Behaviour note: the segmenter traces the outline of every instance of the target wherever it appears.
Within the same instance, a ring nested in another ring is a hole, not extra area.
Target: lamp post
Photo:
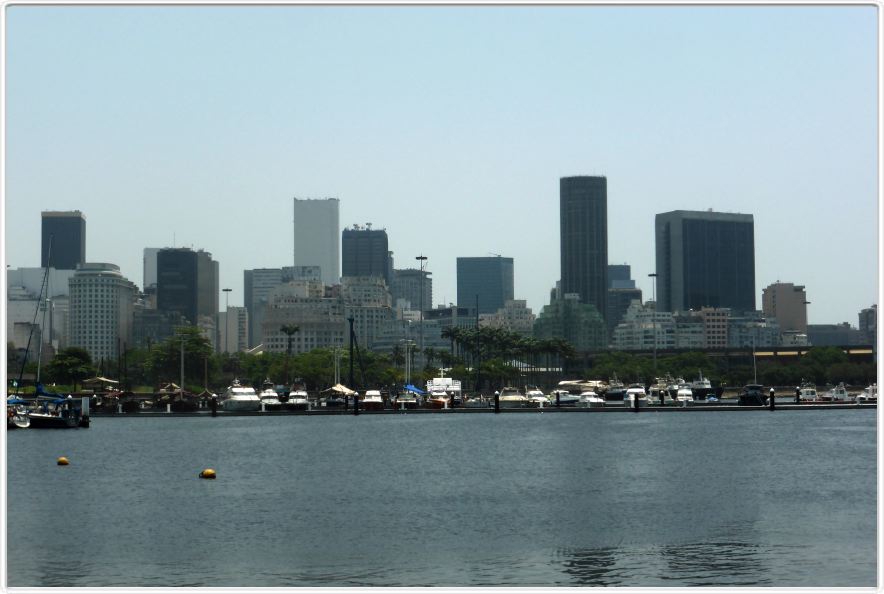
[[[420,286],[419,284],[420,292],[420,336],[419,347],[423,358],[424,343],[423,339],[424,331],[423,323],[424,303],[424,291],[425,287],[424,270],[425,264],[427,257],[421,254],[418,257],[414,258],[420,262]]]
[[[653,321],[654,346],[653,353],[653,370],[655,381],[656,379],[657,351],[657,313],[656,290],[656,283],[657,273],[655,272],[647,275],[652,278],[652,301],[654,302]],[[662,403],[662,396],[661,398],[661,405]]]
[[[221,290],[225,293],[225,339],[224,350],[225,354],[229,352],[228,349],[229,322],[229,293],[233,290],[229,288],[225,288]]]
[[[804,299],[803,304],[805,307],[805,334],[808,334],[809,318],[807,315],[807,308],[806,306],[811,304],[811,302]]]

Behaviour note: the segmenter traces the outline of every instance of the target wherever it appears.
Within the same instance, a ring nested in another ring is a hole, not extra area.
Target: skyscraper
[[[134,304],[137,287],[120,274],[119,267],[113,264],[99,263],[84,264],[69,280],[70,300],[70,312],[69,316],[70,332],[70,345],[85,348],[94,361],[116,359],[127,344],[131,346],[133,333],[133,316]]]
[[[392,283],[391,273],[392,271],[389,265],[390,255],[388,248],[388,237],[385,230],[373,230],[368,224],[365,228],[355,224],[353,227],[344,230],[342,236],[342,277],[376,277],[383,278],[389,290]]]
[[[575,176],[560,178],[560,220],[561,290],[563,295],[578,294],[580,302],[594,306],[603,317],[607,311],[607,181],[605,176]]]
[[[763,289],[762,296],[762,309],[764,316],[777,318],[781,332],[797,332],[807,334],[807,297],[804,286],[797,286],[791,283],[783,283],[777,282]]]
[[[394,269],[392,295],[394,306],[400,299],[409,302],[411,309],[416,310],[422,306],[426,309],[431,309],[433,301],[433,296],[431,272],[418,269]]]
[[[505,306],[506,301],[513,300],[514,290],[514,273],[513,258],[496,257],[457,257],[457,303],[459,307],[475,309],[477,294],[479,303],[479,313],[493,314]]]
[[[334,285],[340,283],[340,247],[339,200],[335,198],[319,199],[304,199],[294,198],[294,266],[320,266],[322,282],[327,285]]]
[[[655,215],[657,298],[660,311],[675,311],[699,310],[704,307],[731,308],[737,312],[750,312],[755,310],[754,245],[754,221],[752,215],[706,211],[674,211]]]
[[[41,213],[41,233],[42,237],[41,260],[41,268],[52,267],[58,269],[75,270],[78,264],[85,264],[85,247],[86,225],[82,212],[78,211],[45,211]],[[52,238],[51,251],[51,257],[49,252],[50,238]]]
[[[214,327],[215,317],[218,311],[219,293],[218,262],[212,260],[210,253],[201,250],[195,251],[188,248],[165,248],[157,252],[157,309],[164,312],[174,312],[183,316],[193,325],[208,326]]]

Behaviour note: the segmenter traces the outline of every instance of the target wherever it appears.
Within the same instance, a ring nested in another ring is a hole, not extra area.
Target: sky
[[[857,322],[857,313],[877,302],[879,201],[877,10],[874,4],[843,6],[766,6],[754,5],[586,6],[70,6],[5,5],[5,173],[3,190],[6,264],[11,268],[40,266],[40,212],[47,210],[81,210],[87,219],[86,260],[117,264],[128,279],[142,286],[144,247],[190,247],[212,252],[231,306],[243,304],[243,270],[292,265],[292,198],[339,198],[341,229],[356,223],[386,229],[396,268],[416,267],[415,256],[426,255],[436,304],[456,302],[456,257],[501,255],[515,259],[515,295],[539,314],[559,276],[559,177],[602,174],[608,181],[608,263],[630,265],[638,287],[650,298],[655,264],[654,216],[672,210],[710,210],[754,215],[756,308],[760,310],[762,289],[777,280],[806,286],[810,324]]]

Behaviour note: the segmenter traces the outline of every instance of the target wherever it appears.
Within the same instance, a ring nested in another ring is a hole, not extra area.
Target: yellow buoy
[[[204,469],[199,475],[200,478],[209,479],[214,479],[216,478],[216,474],[215,470],[211,469]]]
[[[65,457],[62,456],[57,459],[57,465],[69,465],[69,460]]]

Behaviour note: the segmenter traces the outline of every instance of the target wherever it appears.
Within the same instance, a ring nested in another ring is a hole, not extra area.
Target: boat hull
[[[31,413],[28,415],[29,421],[29,428],[40,429],[54,429],[75,428],[79,427],[79,419],[74,416],[61,417],[59,416],[41,413]]]
[[[256,400],[249,400],[229,399],[221,402],[221,409],[228,411],[260,411],[260,401]]]

